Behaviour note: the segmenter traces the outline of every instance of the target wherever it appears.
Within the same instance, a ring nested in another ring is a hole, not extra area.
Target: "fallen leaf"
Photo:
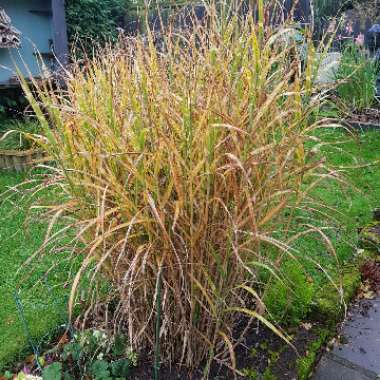
[[[308,331],[314,326],[310,323],[302,323],[301,326],[303,328],[307,331]]]
[[[67,344],[70,340],[67,332],[65,332],[61,337],[58,343],[58,345],[63,345]]]
[[[370,291],[363,293],[363,296],[365,299],[372,300],[376,298],[376,293],[370,290]]]

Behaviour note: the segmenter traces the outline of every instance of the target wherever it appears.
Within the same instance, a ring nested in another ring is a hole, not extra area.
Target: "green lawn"
[[[328,158],[328,165],[339,171],[340,181],[332,179],[325,180],[322,185],[315,190],[313,195],[321,203],[328,205],[337,210],[337,212],[325,210],[336,217],[337,221],[334,229],[325,231],[334,243],[337,255],[341,263],[350,259],[355,251],[358,238],[358,228],[366,225],[372,221],[374,208],[380,207],[380,131],[370,131],[365,133],[350,135],[339,129],[325,131],[321,137],[324,143],[329,143],[321,149]],[[317,260],[328,269],[335,265],[331,255],[313,242],[303,240],[301,250],[309,252]],[[321,225],[326,227],[330,224],[322,219]]]
[[[45,234],[46,226],[35,217],[26,225],[25,203],[17,195],[12,201],[3,201],[1,206],[0,239],[0,292],[1,296],[0,319],[0,370],[5,364],[16,360],[26,351],[30,352],[38,346],[44,336],[54,332],[59,324],[66,321],[66,313],[65,300],[67,291],[62,284],[63,277],[59,273],[64,273],[62,266],[45,276],[45,272],[52,266],[54,259],[50,259],[36,266],[21,268],[20,275],[15,275],[25,261],[38,249],[42,242]],[[13,173],[6,174],[0,173],[0,194],[8,188],[24,181],[25,176]],[[44,280],[38,284],[40,279]],[[33,273],[29,278],[28,274]]]
[[[336,144],[334,148],[330,147],[325,149],[329,158],[330,164],[337,168],[344,168],[357,166],[359,168],[347,169],[343,169],[351,186],[343,187],[332,186],[328,191],[320,194],[321,198],[347,214],[346,223],[351,227],[362,226],[372,221],[372,213],[373,209],[380,206],[380,131],[371,131],[359,134],[352,137],[339,130],[335,131],[330,131],[324,134],[324,140],[331,142]]]
[[[2,203],[0,230],[0,292],[1,296],[0,321],[0,368],[11,361],[15,360],[27,350],[32,352],[32,344],[37,345],[56,329],[58,325],[66,320],[65,300],[68,292],[62,284],[62,274],[66,269],[61,267],[44,277],[43,275],[52,264],[54,258],[46,260],[37,266],[31,278],[25,280],[25,273],[32,271],[26,268],[21,276],[16,277],[16,273],[22,264],[40,245],[43,239],[46,226],[35,217],[32,222],[25,226],[25,204],[15,197],[15,205],[8,201]],[[356,229],[371,221],[373,208],[380,205],[380,164],[366,167],[346,170],[346,174],[352,186],[339,186],[335,181],[329,180],[315,191],[315,196],[347,215],[340,218],[343,227],[328,234],[336,244],[338,255],[341,261],[349,260],[353,253],[357,238]],[[330,163],[337,167],[342,166],[363,165],[380,159],[380,132],[369,132],[359,135],[355,140],[340,130],[324,132],[323,140],[335,143],[334,147],[323,148],[329,158]],[[306,253],[327,267],[334,265],[330,255],[312,240],[304,239],[300,242],[299,250],[302,255]],[[25,176],[4,172],[0,177],[0,192],[23,181]],[[17,310],[15,291],[21,283],[21,289],[19,295],[24,310]],[[44,282],[35,287],[31,287],[37,280],[45,277]],[[321,272],[315,271],[315,281],[322,280]]]

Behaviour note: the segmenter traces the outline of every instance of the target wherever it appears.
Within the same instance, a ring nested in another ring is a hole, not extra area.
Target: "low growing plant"
[[[265,305],[271,317],[275,321],[289,324],[295,326],[306,317],[311,305],[314,293],[313,283],[310,281],[301,264],[294,260],[284,262],[282,266],[280,276],[272,280],[268,283],[267,290],[263,299]]]
[[[136,366],[137,362],[137,356],[131,349],[126,336],[122,334],[112,334],[107,331],[92,329],[86,329],[75,333],[70,341],[66,342],[68,335],[66,332],[58,344],[38,357],[38,364],[36,357],[28,362],[17,375],[17,379],[23,380],[32,377],[36,379],[49,380],[75,380],[80,379],[103,380],[115,380],[128,379],[132,368]],[[3,375],[8,379],[12,379],[16,376],[9,371]]]
[[[235,331],[243,316],[259,320],[288,342],[284,332],[264,318],[265,310],[261,296],[265,284],[258,283],[256,267],[268,267],[275,274],[285,261],[293,257],[294,234],[292,227],[295,211],[305,208],[317,211],[318,205],[311,207],[308,190],[329,172],[322,160],[316,159],[305,150],[305,144],[315,129],[325,125],[325,121],[311,118],[323,99],[313,88],[314,49],[309,49],[303,66],[294,46],[284,46],[281,42],[288,27],[266,25],[264,1],[258,0],[258,22],[250,15],[243,18],[238,12],[220,18],[220,7],[209,6],[204,20],[194,20],[191,30],[173,30],[169,25],[158,46],[153,32],[123,41],[121,48],[102,51],[87,67],[74,64],[72,73],[67,73],[67,88],[60,90],[37,85],[38,100],[23,81],[23,87],[44,129],[45,138],[40,143],[56,162],[48,186],[58,185],[66,195],[67,202],[47,206],[52,226],[64,217],[69,219],[68,227],[77,230],[76,240],[84,246],[84,261],[74,280],[70,302],[70,312],[76,304],[78,284],[85,278],[112,284],[109,299],[117,302],[110,315],[115,327],[125,332],[134,352],[144,351],[154,360],[156,373],[162,363],[181,364],[192,369],[205,362],[205,378],[213,361],[224,363],[227,354],[232,369],[236,367],[235,349],[247,331]],[[107,298],[93,285],[94,293],[88,295],[89,306],[93,311],[98,302],[107,303]],[[298,231],[317,232],[308,225],[299,224]],[[50,245],[56,234],[45,240]]]

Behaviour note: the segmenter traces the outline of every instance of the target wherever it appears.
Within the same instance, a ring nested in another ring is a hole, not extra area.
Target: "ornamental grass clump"
[[[377,94],[376,83],[379,72],[379,65],[374,59],[370,58],[364,50],[352,43],[350,43],[344,48],[340,64],[335,76],[339,82],[337,86],[337,93],[347,111],[362,113],[371,108],[376,102],[376,92]]]
[[[84,253],[83,263],[73,283],[70,310],[75,304],[77,289],[84,276],[110,284],[107,288],[113,307],[109,315],[115,327],[126,332],[134,349],[158,355],[159,361],[193,368],[202,363],[229,361],[231,368],[236,366],[234,350],[248,329],[236,329],[237,325],[257,318],[286,340],[285,335],[265,318],[265,308],[260,297],[265,286],[258,281],[256,268],[266,268],[275,274],[284,259],[294,259],[291,243],[295,238],[293,216],[309,200],[303,184],[306,180],[310,189],[326,171],[323,162],[307,155],[303,144],[322,122],[316,122],[313,113],[320,105],[320,96],[313,92],[312,73],[314,49],[310,48],[305,62],[301,63],[297,48],[290,43],[283,45],[288,26],[267,26],[263,2],[258,0],[258,21],[251,16],[241,17],[235,14],[220,18],[216,6],[208,7],[205,18],[193,21],[192,27],[180,32],[168,26],[158,37],[152,33],[121,41],[118,48],[106,49],[90,62],[74,63],[64,89],[60,90],[46,84],[37,86],[37,97],[23,84],[28,97],[45,130],[42,144],[56,164],[49,185],[54,182],[65,191],[67,202],[48,207],[53,224],[64,216],[70,218]],[[87,298],[93,303],[106,301],[105,289]]]

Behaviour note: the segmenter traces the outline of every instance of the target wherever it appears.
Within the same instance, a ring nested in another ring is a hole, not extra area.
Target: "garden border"
[[[372,122],[362,122],[356,121],[344,120],[344,122],[348,127],[349,129],[357,131],[364,132],[372,130],[380,130],[380,124],[375,124]]]
[[[376,256],[377,245],[380,245],[380,239],[375,241],[371,233],[371,228],[375,225],[379,225],[377,210],[374,210],[374,222],[361,229],[359,235],[358,248],[362,248],[354,258],[342,267],[342,273],[341,281],[343,292],[342,298],[332,282],[328,283],[319,290],[316,297],[317,300],[313,306],[309,315],[311,320],[325,323],[326,329],[322,330],[319,338],[311,342],[309,346],[308,355],[299,358],[297,362],[298,374],[298,380],[307,380],[311,375],[323,354],[323,348],[327,346],[329,341],[336,335],[339,325],[343,322],[347,307],[354,299],[362,283],[360,267],[368,260],[374,259]]]

